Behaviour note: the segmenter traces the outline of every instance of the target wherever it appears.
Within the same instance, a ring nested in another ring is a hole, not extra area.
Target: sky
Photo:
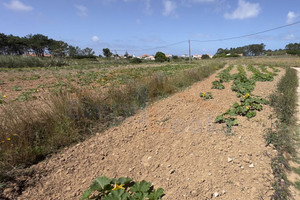
[[[262,43],[266,44],[266,49],[275,49],[284,48],[286,44],[300,42],[300,23],[295,25],[257,35],[232,40],[220,41],[206,41],[250,34],[286,25],[300,21],[300,0],[169,0],[52,0],[48,1],[38,0],[0,0],[0,33],[11,34],[19,36],[25,36],[29,34],[42,34],[57,40],[62,40],[71,45],[83,48],[88,47],[93,48],[97,55],[101,54],[103,48],[109,48],[112,52],[121,55],[127,52],[138,56],[144,54],[155,54],[158,50],[168,54],[179,55],[188,54],[188,40],[191,40],[191,48],[192,54],[214,54],[218,48],[227,48]]]

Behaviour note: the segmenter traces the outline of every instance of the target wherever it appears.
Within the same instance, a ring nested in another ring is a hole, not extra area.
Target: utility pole
[[[189,42],[189,63],[191,63],[191,50],[190,39]]]

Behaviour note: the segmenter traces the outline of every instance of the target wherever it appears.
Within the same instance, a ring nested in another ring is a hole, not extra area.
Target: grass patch
[[[0,68],[15,68],[34,67],[44,67],[63,66],[68,65],[68,63],[65,59],[55,58],[47,58],[28,56],[12,56],[4,55],[6,56],[0,55]]]
[[[276,157],[272,159],[272,167],[274,178],[273,187],[275,191],[271,199],[288,199],[290,196],[289,185],[291,184],[287,179],[286,174],[286,170],[290,170],[290,166],[288,164],[288,160],[291,156],[295,156],[295,139],[294,141],[295,133],[296,120],[295,116],[297,101],[297,95],[296,91],[298,86],[298,79],[297,74],[293,68],[287,68],[284,76],[282,77],[277,86],[277,91],[270,96],[270,103],[274,110],[276,114],[277,121],[274,123],[274,127],[267,130],[266,139],[268,144],[273,144],[278,153]]]

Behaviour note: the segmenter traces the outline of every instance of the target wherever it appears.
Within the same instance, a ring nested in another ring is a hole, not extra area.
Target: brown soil
[[[244,117],[239,117],[239,126],[233,128],[232,134],[228,135],[224,132],[223,125],[213,123],[216,116],[221,114],[238,100],[234,92],[229,89],[231,84],[227,83],[224,90],[211,90],[211,84],[215,79],[215,74],[205,80],[197,83],[189,88],[170,97],[157,102],[142,110],[132,117],[126,119],[123,123],[72,147],[68,148],[46,160],[31,167],[35,174],[26,182],[30,185],[18,199],[79,199],[83,192],[97,176],[117,177],[128,176],[138,181],[144,179],[153,183],[156,188],[160,187],[164,188],[166,195],[163,199],[248,199],[269,199],[273,192],[271,185],[272,178],[271,159],[276,153],[272,147],[265,147],[264,129],[271,126],[268,117],[271,113],[270,106],[264,106],[264,110],[258,113],[256,117],[248,120]],[[257,82],[254,94],[266,97],[274,90],[279,79],[283,73],[283,69],[273,82]],[[215,98],[206,102],[199,97],[199,92],[210,92]],[[216,191],[219,196],[214,198]]]

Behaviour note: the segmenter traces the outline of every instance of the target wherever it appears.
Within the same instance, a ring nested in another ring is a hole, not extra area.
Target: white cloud
[[[93,36],[92,39],[93,42],[100,42],[100,40],[98,36]]]
[[[151,0],[144,0],[145,6],[145,10],[146,14],[150,14],[148,15],[152,14],[151,4]]]
[[[164,4],[164,9],[162,14],[165,16],[174,15],[176,16],[176,12],[175,11],[177,7],[176,3],[172,1],[168,0],[166,0],[162,3]]]
[[[259,14],[261,10],[260,5],[259,3],[251,3],[244,0],[239,0],[238,5],[238,7],[231,13],[225,13],[224,17],[227,19],[244,19],[248,18],[255,17]]]
[[[286,35],[282,38],[285,40],[296,40],[296,36],[295,35],[291,33],[291,34]]]
[[[77,15],[81,17],[87,17],[88,16],[87,12],[87,8],[85,6],[81,5],[75,5],[75,7],[77,10]]]
[[[294,21],[299,15],[294,12],[290,11],[290,13],[289,11],[287,15],[287,19],[286,23],[289,24],[294,23]]]
[[[11,2],[9,3],[3,3],[4,7],[6,7],[8,9],[15,11],[29,11],[33,10],[33,7],[29,6],[30,5],[25,5],[25,4],[18,0],[11,0]]]

